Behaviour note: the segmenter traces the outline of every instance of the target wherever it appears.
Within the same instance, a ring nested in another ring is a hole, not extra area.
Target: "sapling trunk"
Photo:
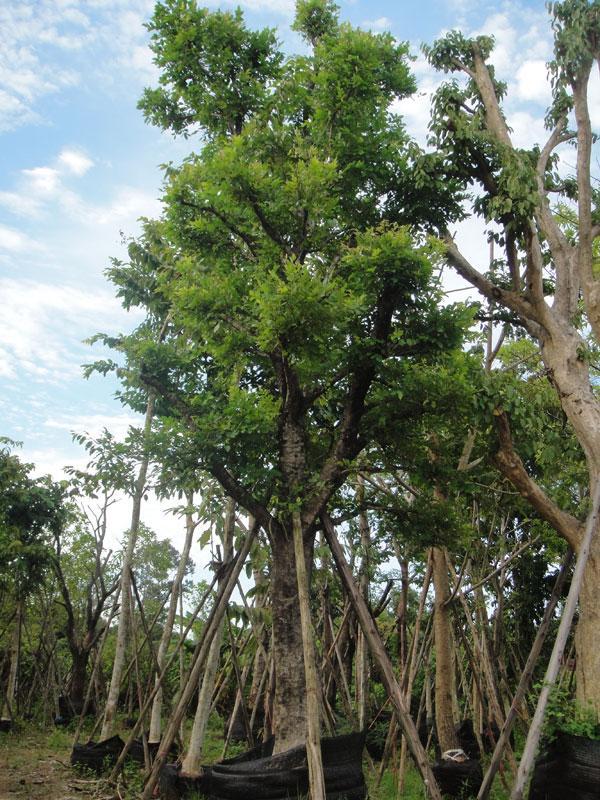
[[[327,540],[346,591],[367,640],[373,656],[382,674],[382,681],[394,707],[400,724],[417,767],[424,781],[427,792],[433,800],[442,800],[441,794],[424,749],[420,742],[415,725],[406,706],[404,695],[394,673],[393,667],[367,605],[362,597],[351,572],[335,532],[333,524],[327,515],[323,515],[322,519]]]
[[[194,522],[191,509],[193,502],[193,493],[186,493],[186,502],[188,509],[186,516],[186,535],[179,562],[177,572],[172,585],[169,606],[157,653],[158,671],[155,677],[155,685],[164,666],[168,647],[171,638],[181,590],[189,558],[193,535],[196,526]],[[158,690],[153,702],[149,735],[149,743],[160,742],[163,693],[162,687],[158,685]]]
[[[148,397],[143,433],[144,451],[134,489],[133,497],[131,525],[127,538],[127,545],[124,553],[121,574],[120,592],[121,596],[121,607],[118,626],[116,647],[110,686],[106,703],[100,739],[105,740],[113,734],[123,671],[128,643],[131,613],[130,598],[131,583],[130,578],[130,572],[140,524],[141,508],[146,486],[146,481],[150,458],[146,445],[150,433],[154,409],[155,395],[150,393]]]
[[[442,752],[460,747],[455,728],[453,709],[453,697],[454,683],[452,679],[454,667],[453,661],[450,610],[446,604],[450,594],[448,567],[444,548],[431,547],[431,559],[435,592],[435,604],[433,628],[434,632],[435,662],[435,711],[437,735]]]
[[[2,719],[13,719],[17,712],[17,705],[16,700],[18,673],[20,657],[21,637],[24,601],[19,598],[16,603],[16,610],[13,633],[11,644],[10,667],[5,697],[5,701],[2,707],[2,714],[0,715]]]
[[[494,750],[490,763],[484,777],[477,796],[477,800],[486,800],[489,794],[496,773],[501,763],[502,757],[518,714],[518,710],[522,703],[529,688],[535,667],[548,633],[552,619],[562,591],[573,556],[573,552],[569,549],[563,563],[544,613],[544,616],[537,633],[512,701],[512,703]]]
[[[168,756],[170,748],[177,734],[189,703],[197,685],[216,631],[224,616],[229,600],[252,544],[256,537],[259,526],[255,523],[249,532],[240,550],[232,562],[225,585],[219,589],[213,606],[206,622],[201,641],[197,645],[193,658],[188,679],[169,721],[142,796],[141,800],[150,800],[159,777],[160,771]],[[111,778],[116,778],[121,768],[138,727],[137,723],[111,774]],[[170,664],[170,659],[160,677],[161,683]],[[147,703],[151,703],[154,697],[154,689]]]
[[[187,775],[197,775],[200,769],[203,745],[211,706],[211,701],[215,686],[215,681],[220,657],[220,653],[223,636],[224,616],[215,632],[208,654],[203,676],[188,749],[182,764],[182,772]],[[228,564],[232,558],[235,523],[235,501],[231,498],[227,498],[225,506],[225,516],[223,528],[223,564]],[[226,583],[226,577],[219,579],[219,589]]]
[[[368,723],[369,662],[369,652],[362,630],[358,627],[356,640],[355,671],[356,702],[359,730],[365,730]],[[359,574],[359,586],[363,597],[368,605],[369,597],[369,561],[370,539],[368,521],[366,512],[360,511],[358,519],[359,523],[360,545],[362,556]],[[356,491],[356,497],[359,507],[364,504],[364,481],[359,474]]]

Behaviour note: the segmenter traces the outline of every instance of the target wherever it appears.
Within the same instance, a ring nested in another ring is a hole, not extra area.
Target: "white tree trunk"
[[[131,585],[130,572],[133,561],[133,556],[140,524],[141,506],[143,500],[149,463],[149,455],[144,453],[134,490],[132,510],[132,519],[123,560],[120,585],[121,607],[118,624],[117,641],[109,691],[105,707],[100,739],[105,740],[113,734],[123,671],[124,667],[130,629],[131,607],[130,603]],[[145,444],[150,432],[154,409],[154,395],[150,394],[148,399],[143,434]]]

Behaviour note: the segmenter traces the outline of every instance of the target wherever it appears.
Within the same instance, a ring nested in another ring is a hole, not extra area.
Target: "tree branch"
[[[514,291],[510,291],[500,288],[474,268],[458,249],[450,233],[446,229],[441,236],[446,248],[446,257],[448,261],[455,270],[489,300],[497,302],[520,316],[529,332],[533,332],[529,329],[542,323],[533,305]]]
[[[569,317],[574,313],[577,301],[579,289],[579,282],[573,274],[573,260],[574,250],[551,212],[547,197],[545,186],[545,175],[549,158],[554,149],[560,144],[574,138],[575,134],[566,130],[567,122],[567,117],[563,116],[559,121],[550,136],[539,157],[536,170],[536,176],[539,198],[539,205],[536,214],[536,222],[549,244],[556,269],[556,283],[554,308],[561,318]]]
[[[560,509],[528,474],[524,467],[522,460],[514,449],[507,413],[498,408],[494,413],[494,420],[498,436],[500,447],[494,458],[494,462],[499,470],[515,487],[520,493],[535,509],[567,542],[576,552],[582,537],[582,525],[575,517]]]

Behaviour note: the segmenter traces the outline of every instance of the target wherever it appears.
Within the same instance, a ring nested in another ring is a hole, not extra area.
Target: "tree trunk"
[[[357,633],[355,667],[356,701],[359,730],[366,730],[368,722],[369,666],[369,655],[368,648],[362,629],[358,626]],[[359,574],[359,585],[361,593],[368,606],[369,600],[369,575],[370,569],[369,560],[370,538],[367,515],[361,510],[359,517],[360,544],[362,556]],[[364,480],[359,476],[356,489],[357,501],[360,507],[364,502]]]
[[[72,670],[69,694],[70,703],[75,714],[79,715],[83,708],[85,697],[87,670],[90,654],[90,650],[82,648],[77,651],[71,651],[72,659]]]
[[[529,729],[516,780],[511,793],[511,800],[522,800],[529,777],[541,735],[545,711],[549,696],[558,676],[561,660],[571,627],[582,585],[584,575],[592,544],[598,538],[597,531],[600,514],[600,478],[593,491],[593,504],[587,519],[586,529],[582,540],[570,586],[551,655],[544,678],[543,686],[539,696],[535,713]]]
[[[16,605],[15,621],[11,646],[10,666],[6,694],[6,699],[3,703],[1,719],[12,719],[17,713],[16,699],[18,680],[18,671],[20,658],[21,636],[24,601],[18,598]]]
[[[304,671],[302,666],[304,662],[298,593],[295,565],[293,538],[281,529],[271,533],[272,561],[272,579],[271,596],[273,623],[273,648],[275,672],[275,692],[273,712],[273,732],[276,738],[275,752],[279,752],[304,743],[306,723],[306,691]]]
[[[189,558],[193,534],[196,528],[191,510],[186,513],[186,535],[176,575],[172,586],[169,607],[157,653],[157,665],[160,672],[164,667],[168,646],[171,639],[181,589]],[[162,687],[159,686],[152,707],[149,737],[149,743],[155,743],[160,741],[163,694]],[[193,503],[193,493],[187,493],[186,498],[186,504],[190,510]],[[155,686],[159,676],[155,675]]]
[[[433,547],[431,553],[435,593],[434,630],[435,658],[435,712],[437,736],[442,752],[460,747],[456,734],[453,716],[453,682],[452,678],[454,667],[452,655],[452,637],[450,615],[450,610],[446,602],[450,594],[449,579],[445,553],[443,548]]]
[[[182,772],[188,775],[199,775],[201,764],[202,751],[211,705],[217,671],[219,664],[225,618],[224,616],[215,632],[207,658],[192,729],[188,751],[182,764]],[[235,503],[231,498],[227,498],[223,531],[223,564],[229,563],[233,554],[233,539],[235,523]],[[220,579],[219,588],[223,588],[224,580]]]
[[[576,673],[577,699],[582,706],[592,705],[600,719],[600,648],[597,643],[600,629],[600,605],[598,601],[598,595],[600,584],[600,537],[595,536],[591,544],[590,553],[584,573],[579,601],[579,618],[575,634],[576,652]]]
[[[113,733],[123,670],[125,663],[131,616],[131,607],[130,603],[131,587],[130,571],[133,563],[133,556],[139,528],[141,512],[141,507],[144,496],[147,473],[149,465],[149,454],[144,453],[135,485],[133,499],[131,527],[128,534],[127,545],[123,558],[120,589],[121,605],[118,626],[116,647],[110,686],[105,708],[100,740],[104,740],[110,737]],[[150,432],[154,409],[154,395],[150,394],[148,399],[143,432],[144,443],[146,442]]]

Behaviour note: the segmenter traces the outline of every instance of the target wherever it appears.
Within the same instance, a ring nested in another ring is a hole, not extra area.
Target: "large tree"
[[[466,38],[456,31],[448,34],[427,51],[432,65],[466,78],[444,84],[435,97],[432,132],[439,155],[444,157],[447,175],[475,188],[472,207],[487,220],[503,256],[489,274],[482,273],[462,254],[448,231],[445,236],[447,259],[460,274],[475,286],[509,321],[522,328],[538,343],[547,376],[555,387],[563,409],[585,454],[591,488],[600,479],[600,405],[591,375],[589,340],[583,334],[588,331],[595,343],[600,335],[600,316],[597,242],[600,235],[598,196],[590,175],[593,138],[590,120],[588,89],[591,71],[600,64],[600,3],[596,0],[567,0],[550,4],[555,38],[554,59],[550,65],[555,100],[546,117],[550,132],[547,143],[527,151],[515,147],[501,105],[507,86],[496,79],[489,61],[494,39],[488,37]],[[596,535],[584,578],[577,635],[577,690],[580,701],[589,702],[600,712],[600,650],[597,645],[600,616],[597,594],[600,583],[600,538]],[[511,438],[508,418],[498,409],[500,448],[496,461],[503,472],[576,551],[582,539],[582,526],[577,518],[556,505],[537,485],[526,469]],[[570,141],[576,155],[575,175],[565,177],[559,169],[557,148]],[[576,227],[565,232],[557,205],[560,198],[575,209]]]
[[[143,386],[157,394],[157,414],[167,438],[183,446],[268,533],[272,556],[271,583],[276,684],[274,729],[279,750],[304,740],[306,715],[302,644],[292,529],[293,514],[300,512],[306,562],[309,568],[319,517],[399,395],[403,363],[428,358],[459,342],[463,313],[452,307],[440,308],[435,272],[439,256],[423,233],[460,215],[459,198],[451,181],[442,192],[435,181],[436,159],[422,154],[406,137],[401,120],[389,111],[392,103],[414,91],[405,46],[388,34],[371,34],[338,22],[336,6],[326,0],[300,0],[294,26],[309,43],[309,55],[284,58],[271,30],[248,31],[240,12],[208,12],[189,0],[168,0],[157,5],[150,27],[155,61],[161,70],[160,87],[146,92],[140,104],[149,120],[175,133],[202,136],[202,149],[167,171],[165,233],[176,255],[172,267],[157,270],[157,289],[171,306],[163,341],[137,333],[115,343],[128,357],[127,369],[120,372],[130,387]]]

